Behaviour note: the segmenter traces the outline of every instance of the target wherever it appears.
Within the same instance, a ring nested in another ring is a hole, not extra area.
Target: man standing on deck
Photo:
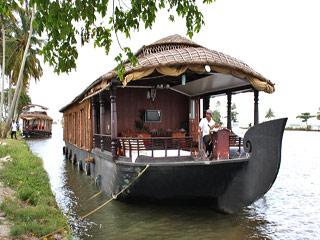
[[[203,142],[205,146],[205,150],[207,157],[211,157],[210,156],[212,152],[212,142],[210,136],[210,130],[215,124],[213,120],[212,119],[212,113],[213,113],[209,108],[206,112],[206,116],[200,121],[199,126],[199,133],[202,133]]]
[[[17,139],[16,133],[17,129],[17,125],[15,121],[13,119],[11,126],[11,138],[12,140],[14,135],[15,139]]]

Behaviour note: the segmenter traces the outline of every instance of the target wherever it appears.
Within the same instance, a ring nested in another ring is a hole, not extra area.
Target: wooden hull
[[[51,137],[52,134],[51,131],[37,130],[24,130],[23,132],[23,136],[28,137],[33,137],[37,138],[44,137]]]
[[[220,211],[228,213],[233,213],[252,203],[263,196],[272,186],[277,176],[279,170],[281,158],[281,146],[283,133],[287,119],[279,119],[259,124],[253,127],[248,130],[245,136],[244,141],[245,150],[247,154],[246,158],[239,159],[204,161],[163,162],[159,161],[140,163],[135,163],[119,160],[114,162],[109,154],[104,153],[98,150],[93,150],[91,154],[95,159],[95,165],[91,166],[92,174],[95,178],[98,186],[110,196],[118,193],[136,178],[139,173],[148,165],[148,169],[122,194],[117,198],[123,201],[153,201],[162,203],[169,201],[180,201],[201,202],[205,201]]]

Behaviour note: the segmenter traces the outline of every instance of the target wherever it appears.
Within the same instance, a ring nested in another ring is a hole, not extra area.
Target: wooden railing
[[[96,148],[100,148],[101,150],[110,151],[111,153],[111,135],[98,134],[94,134],[93,137],[93,146]]]
[[[190,156],[192,154],[193,146],[193,142],[192,137],[175,138],[169,137],[162,137],[140,138],[131,138],[126,137],[124,138],[118,138],[120,148],[118,152],[122,155],[128,155],[131,160],[134,152],[137,156],[144,155],[148,153],[151,158],[159,157],[156,151],[159,150],[164,150],[159,152],[164,156],[160,156],[162,157],[176,157],[180,158],[182,151],[188,152],[190,152]],[[169,154],[168,154],[170,150],[174,150]]]
[[[239,154],[241,152],[241,148],[243,145],[243,138],[240,137],[234,134],[233,134],[229,136],[229,146],[232,147],[238,147],[238,150]]]

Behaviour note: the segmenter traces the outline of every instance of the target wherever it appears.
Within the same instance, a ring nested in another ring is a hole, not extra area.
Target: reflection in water
[[[52,188],[59,206],[68,217],[76,239],[196,239],[298,239],[318,239],[320,232],[320,180],[319,176],[320,168],[320,158],[315,152],[320,141],[320,133],[310,132],[285,132],[283,143],[283,158],[279,175],[273,187],[266,196],[236,215],[225,215],[217,213],[208,208],[191,206],[160,206],[152,204],[146,205],[128,204],[114,201],[110,204],[85,220],[80,219],[80,216],[88,212],[101,204],[106,200],[106,196],[100,195],[92,200],[88,200],[97,190],[92,180],[64,159],[62,152],[63,143],[61,126],[54,125],[52,138],[43,140],[28,140],[31,150],[43,158],[45,168],[49,175]]]

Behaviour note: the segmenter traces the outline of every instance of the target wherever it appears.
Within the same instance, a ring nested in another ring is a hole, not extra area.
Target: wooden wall
[[[147,98],[147,89],[127,88],[117,88],[117,103],[118,133],[119,135],[122,131],[131,130],[135,131],[135,121],[140,119],[140,111],[149,110],[161,110],[161,122],[157,123],[144,123],[151,130],[157,130],[161,129],[165,130],[170,129],[174,131],[181,128],[181,123],[189,120],[189,98],[171,90],[165,89],[157,90],[155,101],[149,100]]]
[[[64,141],[71,143],[75,145],[79,148],[89,151],[92,149],[92,128],[91,107],[91,103],[89,98],[81,103],[74,105],[70,107],[63,113],[64,121]]]

